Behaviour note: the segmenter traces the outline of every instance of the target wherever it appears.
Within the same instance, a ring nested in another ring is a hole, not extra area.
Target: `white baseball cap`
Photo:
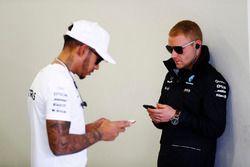
[[[109,41],[110,39],[109,33],[100,26],[99,25],[98,23],[84,20],[80,20],[73,22],[73,26],[71,30],[68,30],[65,34],[89,46],[95,50],[104,60],[112,64],[116,64],[116,63],[113,59],[108,52]]]

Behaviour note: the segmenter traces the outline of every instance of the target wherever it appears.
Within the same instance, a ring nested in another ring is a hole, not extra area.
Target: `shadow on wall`
[[[221,36],[217,36],[217,41],[215,41],[222,44],[228,49],[222,49],[221,50],[220,45],[216,45],[216,43],[210,44],[210,55],[211,53],[210,62],[219,72],[221,72],[229,84],[229,89],[230,87],[227,104],[226,122],[226,126],[225,130],[223,134],[217,141],[217,147],[215,163],[215,167],[232,167],[233,163],[233,160],[235,152],[235,126],[233,123],[233,114],[232,109],[233,111],[232,100],[232,96],[234,80],[235,78],[229,77],[234,73],[230,67],[232,67],[234,63],[240,63],[238,62],[233,62],[239,60],[231,58],[227,58],[230,57],[236,54],[233,50],[233,49],[227,41]]]
[[[231,95],[229,92],[229,95],[227,105],[227,115],[226,128],[223,134],[217,141],[217,150],[216,154],[215,167],[232,167],[233,163],[233,159],[235,151],[234,131],[234,127],[232,119],[232,106],[231,99]]]
[[[217,140],[217,150],[216,154],[215,167],[234,167],[237,163],[237,167],[240,164],[248,164],[250,160],[246,159],[248,155],[239,153],[239,149],[246,149],[244,148],[250,144],[241,142],[247,137],[246,131],[244,131],[236,121],[243,119],[241,123],[244,125],[247,124],[248,120],[246,117],[246,111],[248,113],[249,104],[247,100],[249,96],[249,70],[244,61],[246,55],[247,45],[243,45],[248,42],[247,41],[240,46],[242,50],[237,49],[237,53],[236,50],[237,46],[233,46],[232,43],[228,42],[223,36],[217,36],[215,43],[211,44],[210,48],[212,52],[210,57],[213,59],[211,64],[215,64],[215,67],[221,72],[228,82],[230,87],[229,95],[227,103],[227,115],[226,128],[223,135]],[[238,81],[244,81],[240,85]],[[243,116],[245,118],[239,118],[239,115]],[[236,66],[234,65],[237,64],[237,68],[231,68]],[[239,134],[244,134],[243,136],[239,136]],[[245,141],[250,143],[250,140]],[[224,50],[220,48],[223,46]],[[234,56],[238,54],[240,56]]]

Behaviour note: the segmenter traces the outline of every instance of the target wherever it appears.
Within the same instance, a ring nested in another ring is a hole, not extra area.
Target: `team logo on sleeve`
[[[53,94],[53,98],[51,110],[53,112],[62,113],[66,113],[67,111],[68,95],[68,94],[62,91],[55,91]]]
[[[216,85],[215,96],[217,97],[226,99],[227,97],[227,87],[225,82],[217,79],[215,81]]]

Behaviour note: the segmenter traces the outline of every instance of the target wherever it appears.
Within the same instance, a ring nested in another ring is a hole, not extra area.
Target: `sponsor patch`
[[[58,96],[67,97],[69,96],[65,93],[61,92],[54,92],[54,96]]]
[[[167,80],[167,83],[172,83],[174,81],[171,80]]]
[[[217,89],[215,91],[215,96],[221,98],[225,98],[226,100],[227,96],[227,93],[226,88],[227,90],[226,83],[225,82],[217,79],[215,81],[216,87]]]
[[[188,78],[188,82],[192,82],[195,76],[196,75],[192,75]]]
[[[219,89],[224,89],[225,91],[226,87],[226,86],[219,84],[218,84],[215,86]]]
[[[190,93],[191,90],[187,88],[186,89],[185,87],[184,92],[189,93]]]
[[[32,100],[35,100],[36,95],[36,91],[35,93],[32,89],[29,89],[29,91],[28,96],[32,98]]]
[[[192,82],[195,76],[196,75],[191,75],[188,79],[187,83],[186,81],[185,83],[189,85],[194,85],[194,83]]]
[[[219,84],[218,83],[222,84],[226,84],[224,81],[218,80],[216,78],[215,83]]]
[[[168,91],[170,90],[170,87],[165,86],[165,88],[164,89]]]
[[[191,82],[184,82],[189,85],[195,85]]]
[[[224,95],[216,93],[216,97],[225,98],[226,100],[227,96],[225,95]]]

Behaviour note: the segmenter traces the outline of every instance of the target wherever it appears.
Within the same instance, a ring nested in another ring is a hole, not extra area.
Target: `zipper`
[[[200,150],[202,149],[188,146],[179,145],[173,144],[170,146],[175,147],[182,148],[189,149],[197,151],[202,151]]]

